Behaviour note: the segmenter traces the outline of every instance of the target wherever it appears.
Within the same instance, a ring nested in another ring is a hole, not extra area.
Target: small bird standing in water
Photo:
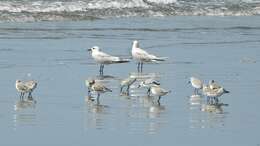
[[[120,82],[120,87],[121,85],[120,89],[120,93],[124,92],[123,91],[123,88],[126,87],[126,92],[128,96],[129,94],[129,92],[130,86],[138,79],[129,77],[125,79]]]
[[[22,80],[16,80],[16,84],[15,84],[17,91],[21,93],[20,96],[20,100],[23,100],[24,99],[24,95],[27,93],[29,93],[28,95],[28,99],[31,99],[32,97],[32,93],[37,86],[37,82],[32,80],[25,82],[20,81]]]
[[[161,97],[169,93],[170,92],[172,92],[168,90],[168,91],[162,88],[158,85],[153,84],[152,86],[151,84],[151,90],[150,88],[152,95],[157,96],[159,97],[157,101],[158,103],[159,105],[160,103],[160,101]]]
[[[101,93],[110,92],[112,92],[112,90],[106,87],[101,83],[100,82],[96,82],[96,80],[92,80],[88,82],[90,91],[96,92],[97,94],[97,102],[99,102],[99,98]]]
[[[156,80],[153,78],[149,78],[145,80],[140,82],[140,85],[139,83],[138,88],[143,87],[144,87],[148,88],[147,93],[147,94],[149,97],[151,92],[150,91],[151,87],[154,83],[154,85],[160,85],[160,82]]]
[[[194,95],[198,95],[200,93],[198,92],[201,88],[202,90],[203,84],[203,83],[200,79],[193,77],[191,77],[188,83],[190,83],[194,88]]]
[[[32,99],[32,93],[37,86],[38,83],[36,82],[38,81],[32,80],[25,82],[25,85],[29,88],[29,92],[28,97],[30,99]]]
[[[222,87],[213,89],[209,86],[211,85],[203,85],[203,90],[202,88],[203,93],[207,98],[208,103],[213,104],[218,104],[219,100],[218,97],[222,96],[224,94],[229,93],[231,93]]]

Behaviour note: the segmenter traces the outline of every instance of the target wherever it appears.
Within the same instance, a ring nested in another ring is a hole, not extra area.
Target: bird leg
[[[160,95],[157,101],[158,105],[160,105],[160,101],[161,97]]]
[[[194,90],[193,94],[196,95],[196,88],[194,88]]]
[[[91,96],[91,92],[89,86],[88,89],[88,96]]]
[[[138,74],[140,71],[140,62],[138,62],[138,67],[137,65]]]
[[[120,91],[121,94],[123,90],[123,86],[121,86]]]
[[[104,74],[104,70],[103,72],[104,68],[104,64],[102,64],[102,75]]]
[[[210,97],[207,96],[206,99],[207,97],[207,104],[210,104]]]
[[[20,100],[22,100],[22,91],[20,95]]]
[[[102,65],[101,63],[99,71],[100,75],[102,74]]]
[[[97,104],[99,104],[99,101],[100,93],[98,93],[97,98]]]
[[[214,103],[214,97],[211,97],[210,100],[210,104],[213,105]]]
[[[214,97],[214,101],[216,105],[217,104],[219,103],[219,99],[216,97]]]
[[[150,98],[151,92],[151,87],[149,87],[147,93],[147,94]]]
[[[128,97],[129,95],[129,90],[130,86],[128,85],[126,90],[127,94]]]
[[[143,70],[143,62],[141,62],[141,73]]]
[[[24,94],[26,93],[22,93],[21,96],[21,100],[24,100]]]
[[[29,99],[34,99],[32,97],[32,93],[30,92],[29,91],[28,98]]]

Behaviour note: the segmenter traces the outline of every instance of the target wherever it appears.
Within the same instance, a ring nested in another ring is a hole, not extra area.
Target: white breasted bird
[[[229,93],[229,91],[228,91],[222,87],[214,89],[211,88],[210,85],[203,85],[203,90],[202,88],[203,93],[207,98],[208,103],[214,104],[218,104],[219,100],[218,97],[219,97],[226,93]]]
[[[139,43],[136,39],[135,41],[133,41],[132,47],[132,51],[131,51],[133,59],[137,61],[138,62],[138,66],[137,68],[138,72],[142,72],[143,68],[143,63],[151,62],[164,61],[166,61],[164,60],[168,58],[166,57],[158,57],[152,54],[150,54],[146,51],[139,47]]]
[[[123,79],[120,83],[120,87],[121,85],[120,89],[120,93],[124,92],[123,91],[123,88],[126,87],[126,92],[128,96],[129,94],[129,92],[130,86],[138,79],[129,77],[125,79]]]
[[[102,52],[100,48],[97,46],[95,46],[87,50],[91,52],[92,59],[93,58],[99,65],[100,63],[100,71],[99,69],[100,75],[103,75],[104,65],[113,64],[122,63],[126,63],[131,61],[129,59],[125,59],[118,57],[109,55],[109,54]]]
[[[172,92],[170,90],[166,90],[162,88],[158,85],[151,85],[151,90],[150,88],[152,95],[157,96],[158,96],[158,99],[157,101],[160,105],[160,101],[161,97],[169,93],[170,92]]]
[[[160,82],[159,81],[154,79],[155,78],[149,78],[145,80],[140,82],[138,86],[138,88],[143,87],[147,88],[148,90],[147,91],[147,95],[150,96],[151,87],[153,84],[156,85],[160,85]]]
[[[203,83],[200,79],[193,77],[191,77],[188,83],[190,83],[194,88],[194,94],[197,95],[198,95],[198,92],[201,88],[202,90],[203,84]]]
[[[37,82],[32,80],[31,81],[23,82],[20,80],[16,80],[16,84],[15,85],[18,92],[20,92],[20,99],[23,100],[25,94],[28,93],[29,93],[28,98],[32,98],[32,93],[37,86]]]
[[[37,86],[38,85],[37,81],[33,80],[32,80],[25,82],[25,84],[29,89],[29,91],[28,98],[32,99],[32,93]]]
[[[101,83],[96,81],[96,80],[92,80],[88,82],[89,85],[89,89],[92,91],[97,93],[97,100],[99,103],[99,98],[101,93],[110,92],[112,92],[112,90],[108,88],[104,85]]]

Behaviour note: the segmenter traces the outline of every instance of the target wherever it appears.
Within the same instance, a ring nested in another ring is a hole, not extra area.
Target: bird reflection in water
[[[206,128],[221,127],[225,125],[225,117],[227,116],[227,112],[224,111],[224,107],[229,105],[222,103],[210,104],[206,102],[204,104],[203,100],[198,104],[190,104],[190,127],[193,128]]]
[[[165,106],[162,105],[156,102],[152,102],[152,105],[148,108],[147,112],[149,120],[149,123],[147,129],[148,127],[147,131],[148,130],[147,132],[150,134],[156,134],[160,129],[163,125],[165,125],[166,122],[163,117],[160,116],[166,111]]]
[[[223,106],[228,106],[228,104],[221,103],[217,103],[215,104],[203,104],[201,108],[201,111],[212,113],[223,114],[224,113]]]
[[[30,109],[28,108],[34,109],[36,107],[36,103],[37,103],[35,99],[31,97],[25,100],[19,100],[15,103],[14,108],[15,111],[17,111],[25,109]]]
[[[145,107],[145,110],[144,110],[147,120],[146,119],[147,123],[143,125],[145,125],[146,132],[149,134],[154,134],[158,132],[162,126],[166,123],[164,117],[162,116],[166,109],[164,105],[158,104],[158,102],[153,97],[149,96],[140,96],[139,98],[138,96],[139,102],[144,109]]]
[[[104,122],[105,115],[109,114],[108,113],[107,111],[109,108],[109,106],[100,104],[100,102],[99,101],[95,102],[91,100],[88,100],[89,97],[85,97],[86,101],[87,107],[85,118],[86,118],[84,124],[85,122],[85,128],[88,129],[88,128],[103,129],[105,127]]]
[[[14,112],[15,110],[13,117],[14,127],[15,131],[20,125],[27,126],[32,126],[36,125],[37,121],[36,122],[36,117],[37,117],[35,112],[36,104],[37,102],[31,96],[30,98],[23,100],[19,100],[15,103],[14,108]]]
[[[189,98],[189,102],[191,106],[201,105],[203,101],[203,97],[200,95],[191,95]]]

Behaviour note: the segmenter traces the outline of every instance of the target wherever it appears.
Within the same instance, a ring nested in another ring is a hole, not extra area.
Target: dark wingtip
[[[120,60],[118,61],[114,61],[114,63],[127,63],[131,61],[129,60]]]
[[[130,60],[120,60],[119,63],[125,63],[130,62]]]
[[[224,89],[224,93],[229,93],[231,92]]]

